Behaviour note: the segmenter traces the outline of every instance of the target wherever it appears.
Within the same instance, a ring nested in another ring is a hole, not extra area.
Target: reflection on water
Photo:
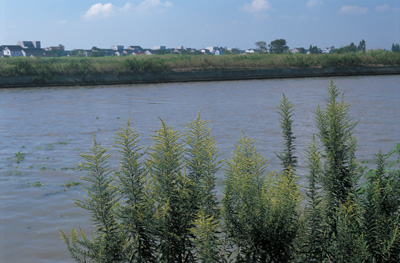
[[[159,125],[158,116],[169,125],[183,132],[185,124],[195,118],[197,112],[201,109],[202,118],[210,121],[213,135],[222,153],[221,158],[229,158],[235,143],[240,137],[242,131],[256,140],[257,149],[269,158],[270,170],[279,170],[278,160],[273,153],[280,150],[281,137],[276,109],[284,93],[295,106],[294,130],[298,149],[300,182],[304,182],[304,156],[302,152],[316,130],[314,124],[314,111],[318,105],[325,105],[327,95],[326,88],[331,81],[327,78],[270,80],[121,86],[113,87],[87,87],[12,89],[0,89],[0,262],[72,262],[59,236],[58,227],[68,231],[73,227],[81,226],[85,229],[91,229],[87,214],[73,205],[73,199],[80,198],[85,194],[80,187],[67,188],[66,182],[78,181],[82,173],[75,168],[80,161],[79,154],[89,148],[92,142],[91,135],[95,133],[99,142],[107,146],[112,144],[114,134],[130,119],[135,129],[142,134],[141,143],[148,147],[151,143],[151,136]],[[334,78],[334,82],[345,94],[345,100],[353,105],[351,113],[359,122],[355,134],[358,139],[358,159],[370,161],[379,150],[388,151],[400,140],[400,76]],[[19,151],[25,157],[17,163],[16,155]]]

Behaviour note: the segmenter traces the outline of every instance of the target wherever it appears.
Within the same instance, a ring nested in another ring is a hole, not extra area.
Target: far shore
[[[157,72],[112,74],[102,74],[98,73],[81,75],[49,76],[40,79],[36,76],[14,76],[0,77],[0,88],[31,87],[71,86],[117,85],[134,84],[168,83],[175,82],[186,82],[219,81],[247,80],[262,79],[293,78],[328,77],[351,76],[386,75],[396,75],[400,74],[400,66],[376,66],[374,67],[345,67],[339,68],[335,67],[327,68],[297,68],[265,69],[235,70],[237,69],[227,70],[210,70],[174,72]]]
[[[400,74],[400,52],[374,51],[369,51],[364,53],[328,54],[263,54],[238,55],[234,54],[217,56],[209,55],[163,55],[141,56],[101,57],[70,57],[48,58],[0,58],[0,88],[20,87],[55,86],[119,85],[182,82],[215,81],[262,79],[353,76],[378,75],[391,75]]]

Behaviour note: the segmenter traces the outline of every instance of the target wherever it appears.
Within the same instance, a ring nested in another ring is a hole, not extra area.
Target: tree
[[[396,43],[395,45],[393,42],[391,50],[393,52],[400,52],[400,45]]]
[[[254,44],[263,52],[265,52],[267,48],[267,43],[264,41],[259,41]]]
[[[355,53],[357,50],[357,48],[353,42],[351,42],[351,43],[348,47],[348,53]]]
[[[310,54],[321,54],[322,52],[322,50],[316,46],[314,46],[310,45],[309,50]]]
[[[276,39],[269,44],[270,52],[271,53],[281,54],[287,51],[288,50],[288,46],[286,44],[286,40],[284,39]]]
[[[365,40],[361,40],[358,46],[357,47],[357,52],[361,52],[365,53],[366,49],[366,44]]]

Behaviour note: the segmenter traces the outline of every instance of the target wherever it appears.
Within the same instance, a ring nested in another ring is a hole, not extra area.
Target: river
[[[128,119],[141,135],[140,139],[143,146],[148,146],[152,143],[151,136],[160,124],[159,117],[176,129],[184,131],[186,123],[194,119],[199,109],[203,119],[209,120],[214,138],[224,159],[229,159],[235,143],[240,138],[242,130],[248,137],[255,139],[257,148],[269,161],[269,170],[280,170],[279,163],[274,152],[279,152],[282,141],[276,109],[284,93],[294,105],[294,130],[299,160],[299,171],[300,183],[304,184],[305,165],[304,148],[316,131],[314,113],[318,105],[324,106],[328,97],[327,88],[330,78],[293,79],[184,83],[148,85],[0,89],[0,262],[73,262],[59,236],[59,227],[67,232],[80,226],[90,231],[90,222],[86,213],[74,205],[74,199],[80,199],[85,195],[81,185],[68,187],[68,182],[78,182],[83,173],[76,168],[81,159],[79,154],[88,150],[92,143],[92,134],[96,134],[98,141],[107,147],[111,146],[115,133],[125,125]],[[347,77],[333,78],[335,85],[344,93],[345,100],[352,105],[350,113],[359,122],[354,133],[358,140],[357,161],[372,161],[377,151],[387,152],[400,142],[400,76]],[[218,176],[219,183],[223,177],[222,171]],[[219,195],[223,186],[218,185]],[[116,162],[116,158],[112,158],[110,162]]]

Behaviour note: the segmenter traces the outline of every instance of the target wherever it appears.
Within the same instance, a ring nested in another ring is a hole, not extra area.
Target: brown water
[[[327,78],[306,79],[268,80],[123,86],[111,87],[76,87],[0,89],[0,262],[72,262],[64,245],[60,239],[58,228],[68,231],[79,226],[90,230],[88,215],[74,205],[73,199],[83,198],[84,192],[80,186],[68,188],[66,182],[78,181],[82,174],[76,168],[80,160],[79,154],[91,147],[93,133],[103,145],[111,146],[114,134],[130,119],[135,129],[142,134],[141,143],[146,146],[151,145],[151,135],[159,127],[159,116],[169,125],[183,131],[185,123],[193,120],[199,109],[203,118],[211,121],[212,133],[222,153],[222,158],[229,158],[235,142],[240,138],[242,129],[249,137],[256,139],[257,149],[270,159],[270,170],[280,169],[274,153],[280,150],[281,137],[276,109],[284,93],[295,106],[294,131],[297,138],[300,177],[304,179],[304,156],[302,152],[316,130],[314,124],[314,112],[318,104],[324,106],[327,98],[326,88],[331,80]],[[400,141],[400,76],[349,77],[332,79],[341,91],[345,91],[345,100],[353,105],[350,113],[360,121],[355,134],[358,139],[358,160],[370,161],[381,148],[385,153]],[[24,159],[17,163],[16,152],[24,153]],[[39,181],[42,187],[34,186]]]

